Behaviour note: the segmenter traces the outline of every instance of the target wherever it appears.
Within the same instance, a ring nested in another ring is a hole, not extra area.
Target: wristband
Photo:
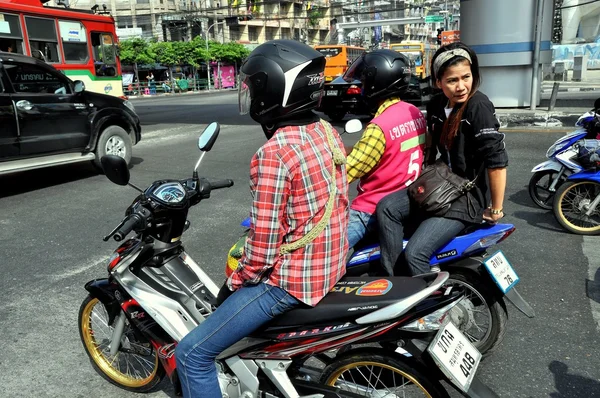
[[[503,213],[503,209],[494,209],[490,207],[489,209],[491,214],[494,215],[499,215]]]

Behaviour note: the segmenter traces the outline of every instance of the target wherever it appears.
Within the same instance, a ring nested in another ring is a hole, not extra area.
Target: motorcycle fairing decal
[[[446,252],[442,252],[436,255],[436,259],[441,260],[447,258],[456,256],[458,254],[457,250],[453,249],[451,250]]]
[[[593,170],[588,170],[573,174],[567,178],[569,181],[580,180],[590,180],[595,182],[600,183],[600,173],[597,172]]]
[[[153,345],[156,351],[165,371],[171,380],[176,369],[175,349],[177,344],[175,343],[164,344],[162,345],[156,341],[152,341],[152,345]]]
[[[342,329],[346,329],[354,325],[354,324],[348,322],[339,325],[329,326],[321,328],[316,328],[303,330],[299,332],[296,331],[287,333],[282,333],[277,336],[276,339],[282,341],[302,337],[309,337],[317,335],[325,334],[336,331],[340,331]]]
[[[380,279],[369,283],[359,288],[356,293],[357,296],[364,296],[368,297],[377,296],[381,296],[387,294],[391,290],[393,286],[392,282],[386,279]]]

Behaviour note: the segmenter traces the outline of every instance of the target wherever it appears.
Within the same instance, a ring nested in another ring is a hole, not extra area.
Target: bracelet
[[[490,207],[489,206],[490,213],[493,215],[499,215],[503,213],[503,209],[494,209]]]

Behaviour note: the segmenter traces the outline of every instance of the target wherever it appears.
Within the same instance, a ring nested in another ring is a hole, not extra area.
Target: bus
[[[434,46],[417,41],[405,41],[398,43],[394,43],[390,45],[390,49],[401,53],[407,56],[411,63],[412,72],[420,78],[424,78],[429,74],[430,62],[436,50]]]
[[[325,77],[325,81],[329,82],[339,76],[343,75],[347,69],[359,56],[365,52],[365,49],[361,47],[342,45],[321,45],[313,47],[326,57]]]
[[[0,51],[18,53],[34,57],[44,61],[62,72],[72,80],[82,80],[87,90],[122,97],[123,93],[121,67],[118,56],[117,40],[114,19],[108,15],[98,15],[91,11],[73,10],[66,8],[49,7],[44,4],[50,0],[0,0]]]

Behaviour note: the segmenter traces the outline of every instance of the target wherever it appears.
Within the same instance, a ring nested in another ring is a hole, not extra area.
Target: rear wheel
[[[445,285],[456,285],[466,289],[465,296],[449,313],[450,318],[463,334],[467,336],[484,357],[491,355],[498,347],[504,338],[508,316],[504,304],[498,296],[492,293],[498,289],[494,286],[488,286],[482,282],[481,277],[475,274],[460,273],[452,272]]]
[[[569,232],[582,235],[596,235],[600,234],[600,205],[599,203],[590,215],[585,215],[588,211],[598,195],[600,195],[600,184],[592,181],[572,181],[564,184],[558,189],[554,201],[554,214],[558,222]]]
[[[148,392],[158,385],[164,372],[159,363],[158,356],[150,342],[141,340],[127,323],[120,344],[119,351],[113,356],[109,354],[113,327],[108,324],[109,317],[104,305],[96,298],[89,296],[83,302],[79,311],[79,331],[82,342],[95,370],[108,381],[126,390],[137,392]]]
[[[529,194],[536,205],[543,209],[549,210],[552,209],[552,205],[555,193],[562,183],[566,180],[566,176],[563,175],[557,183],[554,191],[549,190],[552,183],[557,177],[560,172],[553,170],[545,170],[534,173],[529,182]]]
[[[427,376],[418,369],[393,356],[382,354],[355,353],[343,357],[327,366],[322,373],[321,383],[328,386],[337,387],[341,390],[360,396],[376,398],[424,397],[429,398],[445,398],[449,396],[439,382]]]

